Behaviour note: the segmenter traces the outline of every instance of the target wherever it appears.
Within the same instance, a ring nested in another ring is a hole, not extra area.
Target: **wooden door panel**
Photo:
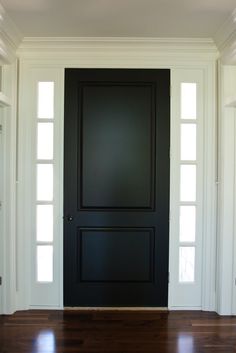
[[[152,282],[153,278],[153,229],[129,228],[91,228],[87,229],[80,229],[79,234],[79,244],[78,249],[81,253],[77,255],[80,259],[78,271],[80,275],[80,281],[85,282]]]
[[[79,101],[81,106],[79,113],[80,137],[81,142],[79,150],[81,176],[80,183],[80,209],[99,209],[103,208],[114,209],[127,208],[131,209],[142,208],[152,208],[154,199],[153,191],[154,179],[154,139],[153,132],[155,131],[154,86],[150,84],[141,84],[129,83],[121,85],[119,82],[107,83],[102,82],[101,84],[89,83],[80,85]]]
[[[65,214],[64,233],[64,305],[72,306],[167,306],[168,282],[168,249],[169,237],[168,233],[169,211],[169,127],[170,101],[169,96],[170,70],[131,70],[109,69],[66,69],[65,85],[65,147],[64,170],[64,210]]]

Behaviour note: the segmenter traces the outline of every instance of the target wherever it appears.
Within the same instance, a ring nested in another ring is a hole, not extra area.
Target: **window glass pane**
[[[53,159],[53,123],[38,123],[37,126],[37,158],[40,159],[44,159],[48,160]]]
[[[196,166],[194,165],[181,165],[180,182],[180,197],[181,201],[196,201]]]
[[[51,205],[37,205],[37,241],[43,241],[48,242],[53,241],[53,206]]]
[[[196,160],[196,124],[181,124],[181,160]]]
[[[179,252],[179,281],[182,282],[194,282],[195,262],[195,248],[193,247],[180,247]]]
[[[42,119],[46,118],[47,119],[52,119],[54,116],[54,82],[38,82],[38,104],[37,117]]]
[[[53,280],[53,246],[49,245],[41,245],[37,246],[37,281],[40,282],[52,282]]]
[[[181,83],[181,119],[196,119],[197,111],[197,107],[196,103],[197,97],[197,84],[195,83]]]
[[[196,215],[196,207],[194,206],[181,206],[180,209],[180,241],[183,242],[194,242],[195,240],[195,235]]]
[[[38,164],[37,167],[37,201],[52,201],[53,199],[53,165],[51,164]]]

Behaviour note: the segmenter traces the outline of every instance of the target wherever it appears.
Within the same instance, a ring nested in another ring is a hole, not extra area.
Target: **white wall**
[[[3,156],[4,158],[3,141],[3,135],[2,130],[3,122],[2,111],[0,108],[0,129],[1,127],[0,134],[0,277],[3,277],[3,212],[2,208],[3,196],[3,167],[4,163]],[[0,285],[0,315],[3,311],[3,292],[2,285]]]
[[[1,216],[2,224],[0,241],[0,245],[2,254],[1,263],[2,287],[1,286],[2,296],[2,313],[10,313],[15,310],[16,290],[16,222],[16,140],[16,85],[17,77],[16,78],[17,65],[16,60],[14,63],[3,66],[2,86],[2,90],[9,99],[2,99],[1,110],[1,116],[3,129],[2,132],[3,155],[2,168],[2,201],[2,205]]]
[[[4,152],[2,166],[2,178],[1,182],[2,194],[1,228],[0,239],[0,270],[2,277],[2,285],[0,290],[2,295],[2,307],[0,304],[0,313],[12,313],[16,308],[16,241],[16,178],[17,124],[17,67],[16,50],[21,40],[17,30],[5,11],[1,6],[0,41],[0,63],[2,70],[0,93],[1,117],[3,128],[2,136],[3,150]]]
[[[217,270],[218,276],[217,280],[218,304],[218,312],[223,315],[236,314],[236,230],[235,226],[236,206],[236,176],[235,172],[236,154],[236,66],[223,66],[219,65],[220,84],[219,101],[219,184],[218,213],[219,217],[218,222],[218,263]]]

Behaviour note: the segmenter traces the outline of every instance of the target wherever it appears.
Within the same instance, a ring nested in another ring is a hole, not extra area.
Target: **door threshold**
[[[64,307],[64,310],[70,310],[89,311],[158,311],[156,312],[160,311],[167,312],[169,308],[165,307]]]

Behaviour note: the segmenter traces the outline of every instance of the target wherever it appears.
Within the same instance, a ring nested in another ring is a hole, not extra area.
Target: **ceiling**
[[[43,37],[47,36],[52,37],[155,37],[213,37],[215,33],[226,20],[233,11],[236,5],[235,0],[0,0],[7,12],[22,34],[27,37],[38,36]]]

